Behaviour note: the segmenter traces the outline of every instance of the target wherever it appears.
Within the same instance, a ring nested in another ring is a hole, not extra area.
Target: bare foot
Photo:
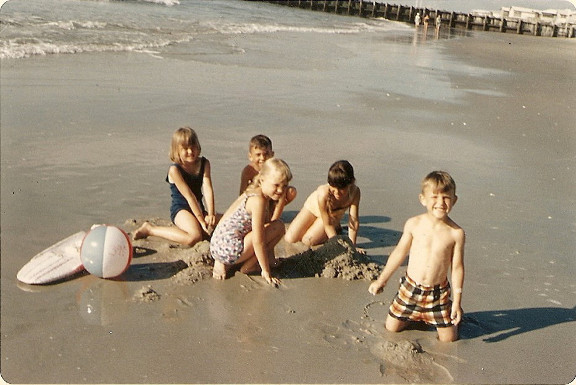
[[[135,240],[144,239],[148,237],[150,233],[149,234],[150,228],[151,226],[149,222],[144,222],[139,229],[136,230],[133,235],[133,240]]]
[[[218,261],[214,261],[213,274],[213,278],[216,279],[220,280],[224,280],[226,279],[227,271],[226,266],[222,263]]]

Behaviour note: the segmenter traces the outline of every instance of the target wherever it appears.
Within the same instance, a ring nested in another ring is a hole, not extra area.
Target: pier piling
[[[441,25],[457,29],[488,31],[498,31],[502,33],[513,31],[517,34],[523,34],[527,33],[536,36],[559,37],[572,38],[576,36],[574,23],[566,23],[562,25],[558,25],[538,20],[534,21],[511,17],[494,17],[487,15],[480,15],[428,9],[366,0],[244,0],[248,1],[257,1],[318,11],[368,18],[380,18],[413,24],[416,13],[420,12],[422,19],[427,13],[433,21],[440,14]]]

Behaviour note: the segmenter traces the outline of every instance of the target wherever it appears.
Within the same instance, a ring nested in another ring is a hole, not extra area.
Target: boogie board
[[[45,284],[57,281],[73,275],[84,270],[80,255],[80,250],[86,231],[80,231],[60,241],[34,256],[27,264],[23,266],[17,274],[17,279],[22,282],[28,284]]]

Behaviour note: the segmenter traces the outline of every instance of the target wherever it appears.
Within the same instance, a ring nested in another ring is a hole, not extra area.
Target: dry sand
[[[413,44],[374,38],[373,44],[383,51],[362,52],[353,36],[338,36],[338,43],[299,42],[314,45],[310,58],[300,58],[298,71],[274,70],[272,54],[260,69],[135,55],[71,55],[2,63],[2,320],[1,369],[4,380],[19,383],[569,383],[576,373],[575,192],[576,41],[487,33],[468,38]],[[418,182],[432,168],[446,168],[455,176],[460,198],[452,216],[468,233],[461,341],[450,344],[438,343],[434,330],[418,327],[394,335],[383,330],[387,308],[398,287],[391,283],[380,296],[370,296],[366,278],[378,270],[370,261],[357,258],[339,243],[314,251],[279,245],[280,256],[297,255],[278,271],[283,284],[275,290],[258,277],[238,273],[224,282],[209,279],[211,269],[205,242],[189,249],[153,238],[134,242],[136,254],[131,268],[118,280],[103,280],[86,274],[57,285],[38,287],[17,284],[16,272],[32,255],[69,234],[103,221],[132,231],[140,220],[166,215],[169,195],[163,183],[168,139],[174,128],[185,123],[198,126],[204,154],[211,160],[219,212],[234,198],[249,136],[263,131],[273,137],[276,153],[290,162],[300,194],[284,215],[288,223],[313,188],[324,181],[327,168],[336,157],[351,159],[362,191],[360,244],[374,261],[382,264],[398,239],[404,220],[422,211],[417,201]],[[329,68],[317,67],[323,56],[337,53],[339,59]],[[245,36],[247,46],[259,44],[257,37]],[[315,277],[329,272],[338,278]],[[338,74],[338,82],[324,74]]]

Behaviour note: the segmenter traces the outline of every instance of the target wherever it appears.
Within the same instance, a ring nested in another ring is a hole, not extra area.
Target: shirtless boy
[[[265,161],[275,156],[274,155],[271,139],[264,135],[260,134],[251,138],[249,145],[248,160],[249,158],[250,163],[244,167],[241,174],[241,178],[239,195],[242,195],[255,178],[260,172]],[[284,206],[288,204],[295,199],[297,192],[296,188],[292,186],[288,186],[285,190],[285,197],[278,202],[271,202],[268,215],[268,221],[273,221],[279,219],[283,211]]]
[[[375,295],[380,292],[392,275],[401,265],[409,254],[409,259],[406,275],[402,278],[399,290],[390,307],[386,323],[386,329],[393,332],[398,332],[404,329],[410,321],[421,321],[437,327],[439,341],[450,342],[458,339],[458,325],[462,318],[461,300],[464,277],[464,267],[463,262],[465,238],[464,230],[447,216],[457,201],[455,182],[447,172],[435,171],[427,175],[422,182],[422,191],[418,199],[426,209],[426,213],[411,218],[406,221],[401,239],[389,257],[386,265],[379,278],[370,285],[369,292]],[[447,278],[449,269],[451,273],[451,283],[454,288],[452,301],[450,298],[451,288]]]
[[[273,152],[271,139],[264,135],[257,135],[252,137],[249,144],[248,160],[251,162],[245,166],[241,174],[241,181],[239,195],[243,194],[246,189],[260,171],[264,162],[268,159],[273,157],[275,153]]]

